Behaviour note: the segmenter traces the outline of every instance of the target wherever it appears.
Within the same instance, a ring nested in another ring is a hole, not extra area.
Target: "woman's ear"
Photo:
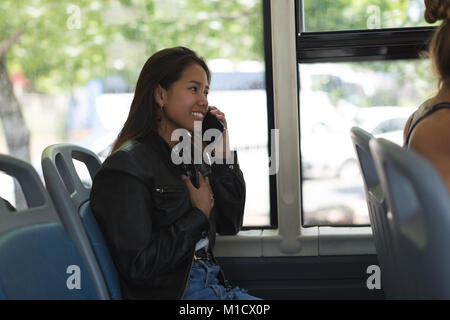
[[[158,84],[154,92],[154,98],[157,103],[160,107],[163,107],[165,104],[167,97],[167,91],[159,84]]]

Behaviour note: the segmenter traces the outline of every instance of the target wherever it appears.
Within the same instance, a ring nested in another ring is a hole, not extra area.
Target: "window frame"
[[[262,0],[263,4],[263,14],[264,44],[265,72],[265,77],[267,101],[268,137],[268,154],[270,158],[272,155],[270,146],[274,143],[272,140],[271,130],[275,128],[274,97],[272,52],[272,39],[271,16],[271,9],[270,0]],[[267,229],[278,229],[278,209],[276,175],[269,175],[270,210],[270,227],[264,227]]]
[[[279,170],[277,175],[271,176],[271,203],[276,198],[276,210],[271,206],[271,222],[275,213],[279,211],[277,229],[251,227],[235,236],[218,236],[216,241],[215,255],[219,257],[258,257],[364,255],[376,254],[370,226],[318,226],[304,227],[302,221],[302,186],[303,180],[301,173],[299,110],[301,106],[299,99],[299,72],[300,54],[307,52],[307,57],[303,56],[301,63],[411,59],[417,58],[434,31],[434,27],[318,32],[302,32],[302,0],[263,0],[265,9],[270,8],[270,14],[264,17],[265,28],[270,25],[270,35],[265,35],[266,82],[267,88],[269,129],[280,128],[279,155]],[[330,41],[330,37],[340,37],[339,40]],[[343,50],[336,50],[336,45],[343,46]],[[370,50],[362,50],[366,45],[370,45]],[[276,188],[274,189],[272,181],[276,181]],[[365,35],[370,35],[368,39],[364,39]],[[293,145],[297,138],[298,145]],[[403,44],[395,44],[399,40]],[[389,40],[387,36],[395,37]]]
[[[271,131],[275,126],[275,124],[273,82],[272,46],[271,25],[271,11],[270,0],[259,0],[262,2],[263,28],[264,61],[265,67],[265,84],[267,104],[266,107],[267,112],[268,156],[271,157]],[[257,229],[262,230],[266,229],[273,230],[278,228],[278,216],[276,176],[274,175],[269,175],[269,195],[270,199],[269,204],[269,211],[270,225],[256,226],[243,226],[242,229],[244,231]]]
[[[381,29],[371,30],[333,31],[327,32],[299,32],[297,38],[297,57],[298,63],[357,62],[364,61],[417,59],[426,48],[436,28],[437,27],[413,27],[411,28]]]

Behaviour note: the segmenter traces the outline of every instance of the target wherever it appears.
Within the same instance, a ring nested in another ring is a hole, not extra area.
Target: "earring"
[[[158,115],[156,119],[158,122],[161,122],[162,118],[161,115]],[[163,107],[165,106],[161,106],[160,108],[161,110],[161,114],[163,111]]]

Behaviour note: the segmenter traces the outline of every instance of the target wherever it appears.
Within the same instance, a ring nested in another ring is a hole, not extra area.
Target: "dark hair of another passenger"
[[[442,24],[439,27],[434,34],[429,47],[429,53],[434,69],[437,73],[439,84],[439,89],[450,89],[450,0],[425,0],[425,4],[426,8],[424,16],[426,21],[429,23],[433,23],[439,20],[443,20]]]
[[[193,63],[200,65],[205,70],[209,83],[211,77],[210,72],[204,60],[198,56],[194,51],[184,47],[175,47],[161,50],[152,55],[143,66],[137,82],[134,97],[130,109],[128,117],[112,148],[112,152],[118,149],[125,141],[132,140],[148,135],[152,131],[157,132],[160,107],[155,100],[154,95],[155,90],[159,84],[166,90],[170,89],[171,85],[179,79],[184,69],[188,66]]]

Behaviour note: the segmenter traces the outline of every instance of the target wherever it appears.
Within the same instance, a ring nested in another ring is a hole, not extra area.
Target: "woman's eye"
[[[192,92],[196,93],[200,90],[196,87],[191,87],[188,89],[192,91]],[[206,91],[204,93],[205,96],[208,96],[208,93],[210,92]]]

